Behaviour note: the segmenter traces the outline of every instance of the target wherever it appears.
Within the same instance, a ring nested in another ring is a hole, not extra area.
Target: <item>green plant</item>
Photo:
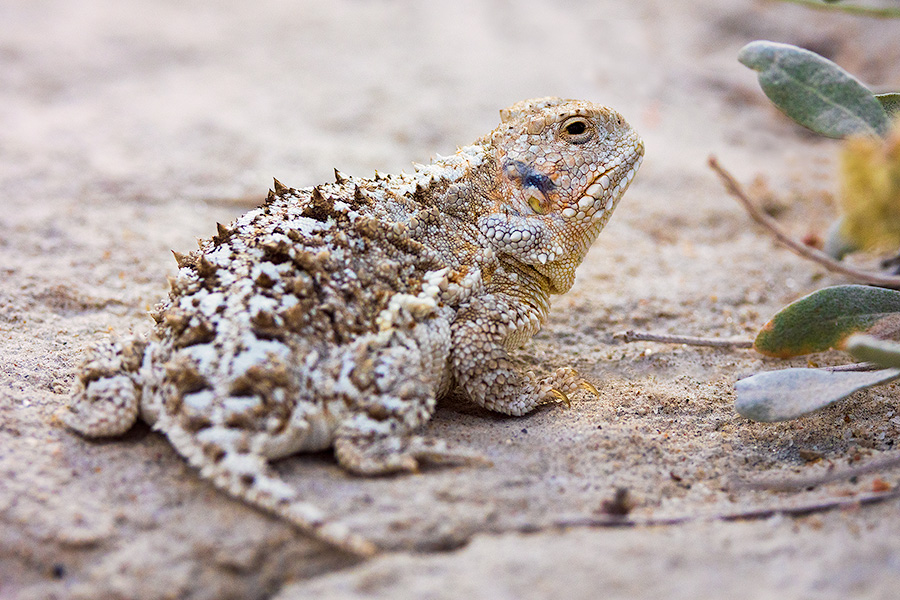
[[[797,123],[825,136],[846,139],[841,156],[841,217],[830,229],[824,250],[838,259],[851,251],[895,249],[900,247],[900,120],[892,127],[892,119],[900,107],[900,93],[875,94],[850,74],[834,63],[810,51],[792,45],[757,40],[745,46],[738,54],[738,60],[758,72],[759,85],[774,104]]]
[[[861,389],[890,382],[900,376],[900,344],[885,345],[884,340],[900,340],[900,291],[860,285],[844,285],[819,290],[783,308],[761,329],[754,342],[754,349],[765,355],[785,358],[823,351],[832,348],[846,350],[857,358],[888,368],[864,371],[829,369],[797,368],[761,373],[736,382],[736,410],[742,415],[757,421],[779,421],[792,419],[834,403]]]
[[[780,0],[783,2],[802,5],[810,8],[839,11],[855,15],[879,18],[895,18],[900,17],[900,9],[887,7],[872,7],[856,4],[838,4],[842,0]]]
[[[770,100],[791,119],[822,135],[845,139],[842,155],[842,216],[831,228],[825,251],[838,258],[851,251],[900,247],[900,120],[896,119],[900,102],[900,94],[875,94],[836,64],[812,52],[790,45],[758,40],[745,46],[739,53],[739,61],[758,72],[759,83]],[[760,330],[753,347],[763,354],[785,358],[836,348],[848,351],[860,360],[874,362],[876,370],[828,369],[788,369],[754,375],[736,382],[736,408],[739,413],[757,421],[778,421],[791,419],[829,405],[861,389],[900,379],[900,315],[900,291],[857,285],[848,285],[822,289],[783,308]]]

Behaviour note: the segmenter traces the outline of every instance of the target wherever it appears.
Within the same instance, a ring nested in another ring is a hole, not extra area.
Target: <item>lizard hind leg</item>
[[[486,466],[491,464],[489,460],[476,452],[462,448],[455,448],[442,440],[413,435],[390,435],[376,436],[354,435],[339,435],[335,441],[335,451],[337,459],[343,468],[358,475],[371,476],[384,475],[401,472],[417,472],[421,464],[452,466]]]
[[[397,326],[389,338],[371,340],[357,344],[353,364],[369,366],[358,369],[357,378],[362,384],[355,386],[351,415],[344,419],[335,432],[333,442],[336,457],[342,468],[357,475],[375,476],[418,471],[420,465],[487,465],[489,461],[477,453],[442,440],[413,435],[414,431],[429,421],[435,410],[438,397],[445,393],[451,382],[444,368],[450,340],[450,323],[448,318],[428,319],[413,326]]]
[[[233,497],[263,511],[283,519],[304,533],[345,552],[360,557],[369,557],[378,550],[373,543],[354,533],[342,523],[329,520],[321,510],[300,498],[296,490],[279,477],[271,468],[266,456],[245,448],[253,446],[240,439],[241,432],[217,426],[205,430],[199,434],[194,434],[173,423],[160,423],[174,447],[191,465],[199,469],[202,476]]]
[[[78,374],[67,410],[60,412],[60,419],[70,428],[84,436],[92,438],[117,436],[126,433],[135,423],[139,415],[142,389],[140,371],[147,342],[137,337],[117,342],[105,342],[90,348]]]

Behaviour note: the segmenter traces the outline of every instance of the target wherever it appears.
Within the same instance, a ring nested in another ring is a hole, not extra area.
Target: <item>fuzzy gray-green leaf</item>
[[[758,78],[763,91],[776,106],[796,122],[823,135],[840,138],[855,134],[885,135],[891,124],[885,110],[869,89],[839,66],[813,52],[791,45],[765,41],[754,41],[742,48],[737,58],[741,63],[759,72]]]
[[[764,354],[783,358],[817,352],[833,348],[841,348],[848,337],[858,332],[867,332],[885,339],[899,339],[900,291],[861,285],[843,285],[820,289],[794,302],[780,310],[759,332],[754,342],[754,348]]]
[[[882,367],[900,368],[900,343],[881,339],[871,335],[856,334],[848,338],[845,349],[858,360],[874,363]]]
[[[891,119],[895,119],[900,117],[900,93],[885,93],[883,94],[876,94],[875,98],[881,103],[883,108]]]
[[[756,421],[769,422],[789,420],[825,407],[847,397],[857,391],[876,385],[883,384],[900,377],[900,369],[887,369],[875,371],[831,371],[818,369],[793,368],[762,373],[737,381],[735,385],[736,395],[735,408],[740,415]]]

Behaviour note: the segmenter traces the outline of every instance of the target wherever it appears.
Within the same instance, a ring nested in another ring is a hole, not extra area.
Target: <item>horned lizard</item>
[[[573,284],[575,271],[632,180],[643,156],[643,142],[616,111],[584,101],[543,98],[520,102],[502,111],[500,125],[488,135],[409,174],[362,179],[335,172],[335,183],[297,190],[276,182],[265,204],[239,218],[188,254],[174,253],[179,267],[167,299],[151,314],[157,323],[150,337],[103,343],[91,349],[79,373],[72,401],[62,420],[87,437],[116,436],[130,429],[139,416],[168,437],[178,452],[219,488],[252,505],[279,516],[317,538],[359,555],[372,554],[375,546],[308,503],[270,468],[268,461],[300,452],[333,448],[340,467],[364,475],[414,471],[420,463],[474,463],[481,458],[475,453],[414,434],[433,414],[437,400],[457,386],[477,405],[508,415],[523,415],[541,404],[563,401],[580,386],[594,389],[568,367],[542,379],[517,369],[507,353],[535,335],[548,313],[550,295],[565,293]]]

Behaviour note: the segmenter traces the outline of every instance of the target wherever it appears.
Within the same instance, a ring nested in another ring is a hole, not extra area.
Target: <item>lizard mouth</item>
[[[643,144],[639,141],[637,147],[629,154],[592,179],[577,202],[564,208],[561,213],[565,220],[582,225],[581,234],[570,238],[571,247],[567,251],[560,242],[535,256],[537,263],[545,265],[565,256],[577,256],[579,262],[589,247],[608,221],[616,205],[631,183],[643,160]]]
[[[584,193],[575,204],[569,206],[562,210],[563,217],[577,221],[583,221],[589,218],[592,223],[608,219],[610,213],[631,183],[643,159],[643,146],[641,145],[631,154],[621,161],[613,165],[593,178],[587,186]]]

